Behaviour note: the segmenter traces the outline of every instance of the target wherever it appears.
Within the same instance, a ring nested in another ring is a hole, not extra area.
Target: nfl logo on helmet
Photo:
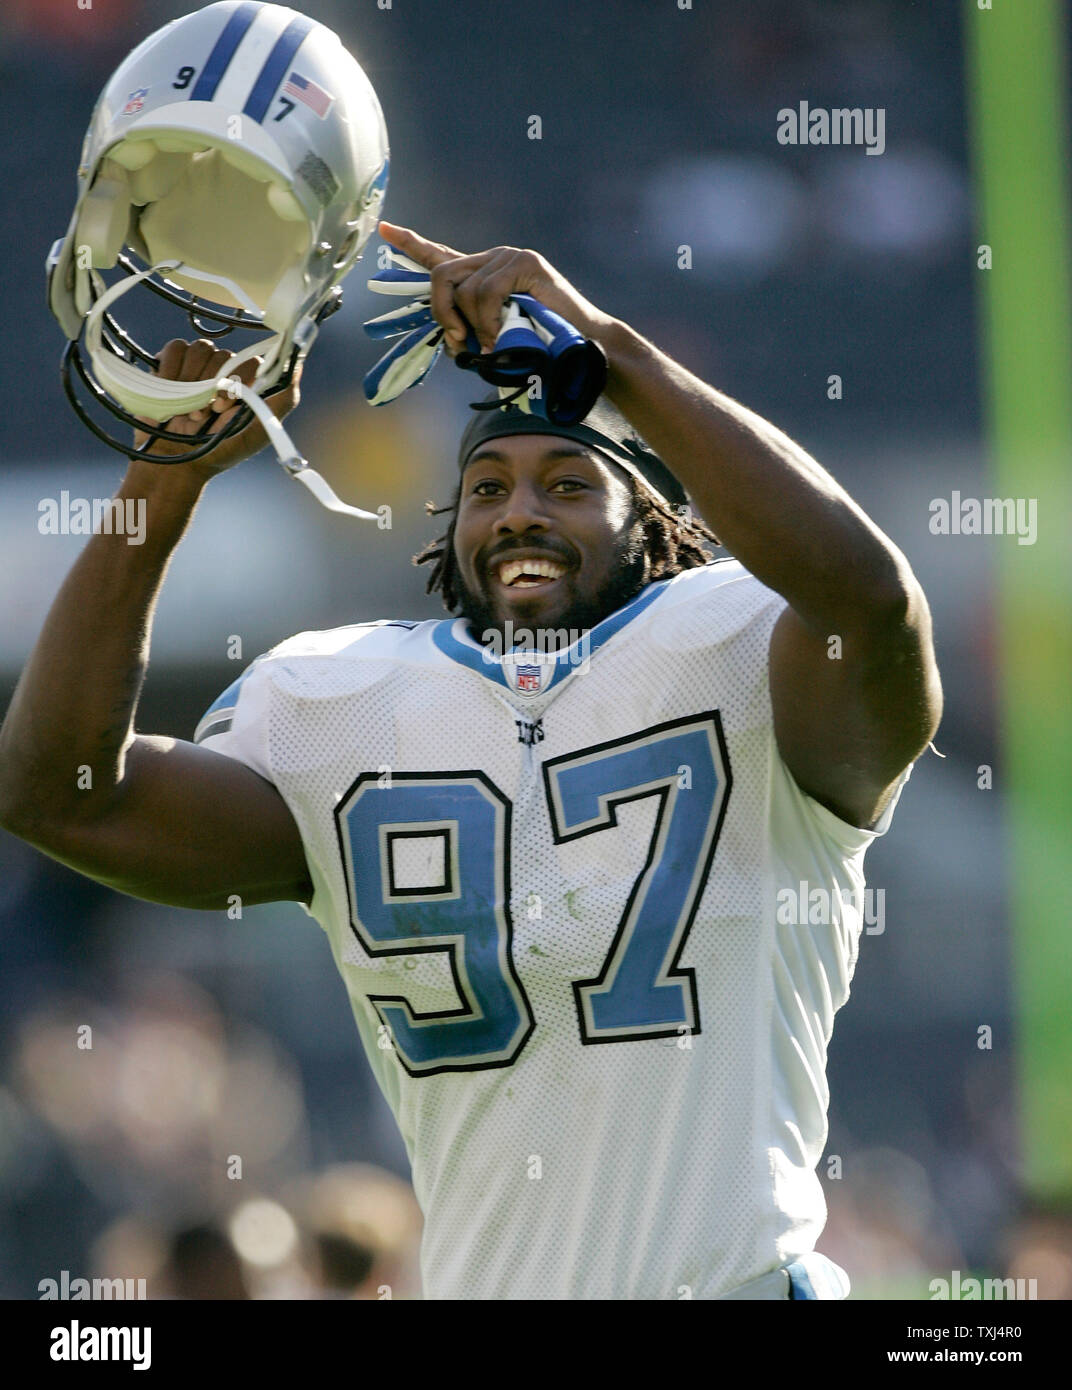
[[[131,92],[122,111],[122,116],[130,116],[138,113],[143,109],[148,92],[148,88],[142,87]]]

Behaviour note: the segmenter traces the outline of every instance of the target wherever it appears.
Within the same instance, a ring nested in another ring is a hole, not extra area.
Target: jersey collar
[[[563,683],[570,675],[586,666],[589,659],[604,645],[651,604],[672,580],[666,579],[650,584],[634,598],[596,625],[588,634],[563,651],[552,654],[517,649],[500,656],[477,641],[472,635],[467,620],[463,618],[439,620],[432,629],[432,638],[438,649],[454,661],[469,668],[512,694],[529,698],[545,695]]]

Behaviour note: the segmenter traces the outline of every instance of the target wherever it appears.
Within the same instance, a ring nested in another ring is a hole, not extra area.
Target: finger
[[[178,379],[178,375],[183,363],[187,344],[185,340],[177,338],[169,341],[159,352],[157,356],[157,364],[154,370],[155,375],[169,379]]]
[[[454,269],[460,262],[446,263],[433,270],[430,279],[430,308],[433,316],[443,329],[446,336],[448,350],[464,347],[470,326],[456,304],[456,293],[458,285],[466,279],[469,272]]]
[[[470,325],[464,312],[455,307],[457,287],[465,282],[472,273],[492,261],[499,262],[503,256],[516,254],[512,247],[505,251],[499,248],[467,256],[441,243],[432,242],[408,228],[382,221],[378,224],[383,238],[431,272],[431,307],[433,315],[444,329],[446,350],[453,356],[466,344]],[[493,306],[484,316],[483,346],[492,347],[501,325],[501,303],[497,312]]]
[[[504,306],[512,293],[519,288],[516,267],[517,253],[510,249],[504,249],[465,279],[458,287],[454,297],[459,311],[471,325],[485,353],[493,349],[502,327]]]
[[[191,382],[202,380],[208,375],[205,370],[217,350],[208,339],[200,339],[187,346],[185,354],[177,380]]]
[[[297,392],[289,389],[265,400],[274,415],[281,420],[297,403]],[[238,436],[248,443],[256,442],[256,451],[263,447],[268,438],[259,420],[253,419]],[[226,428],[237,412],[243,408],[244,402],[236,401],[215,417],[208,432],[214,434]]]
[[[300,382],[304,363],[299,363],[288,386],[263,399],[277,419],[282,419],[300,403]],[[226,397],[218,398],[214,406],[221,404],[225,407],[212,426],[212,432],[223,429],[243,403],[239,401],[233,403]],[[251,380],[259,358],[243,365],[234,375]],[[261,438],[261,448],[266,440],[262,426],[254,420],[248,427],[251,437]]]
[[[244,384],[251,385],[264,360],[258,356],[246,360],[239,365],[231,375],[237,376]]]
[[[236,377],[248,386],[252,386],[261,362],[260,357],[253,357],[228,371],[224,371],[230,353],[225,353],[217,368],[217,375],[227,378]],[[222,410],[229,410],[236,400],[221,388],[214,397],[211,409],[216,410],[218,414]]]
[[[242,363],[236,368],[228,373],[228,377],[236,377],[247,386],[251,386],[262,361],[261,357],[255,357]],[[217,412],[228,410],[234,403],[231,397],[222,391],[214,398],[211,408]],[[224,363],[230,354],[223,354]],[[223,362],[219,365],[222,369]]]
[[[242,402],[238,401],[231,403],[224,401],[225,408],[214,416],[208,432],[214,434],[225,428],[243,406]],[[260,429],[259,422],[253,421],[247,428],[251,430]]]
[[[432,242],[408,228],[380,220],[378,227],[383,239],[427,269],[431,269],[445,261],[461,258],[465,255],[441,243]]]
[[[224,366],[232,355],[229,351],[222,349],[215,349],[206,364],[203,375],[206,380],[219,376]]]
[[[210,380],[219,376],[231,355],[228,351],[215,348],[207,359],[198,379]],[[214,410],[220,409],[217,403],[221,398],[217,395],[210,405],[190,412],[190,419],[200,424],[207,420]]]
[[[433,315],[445,330],[448,350],[458,350],[465,346],[471,328],[486,348],[493,346],[501,325],[501,304],[510,290],[501,295],[498,308],[480,296],[485,274],[489,270],[496,271],[513,253],[496,247],[489,251],[443,263],[432,271],[430,277],[430,305]]]
[[[214,433],[225,427],[234,417],[237,412],[245,408],[245,402],[221,389],[211,404],[211,410],[205,413],[213,416],[209,432]],[[249,385],[244,363],[242,368],[229,373],[228,377],[237,377]],[[243,433],[253,433],[261,428],[254,419],[247,426]]]

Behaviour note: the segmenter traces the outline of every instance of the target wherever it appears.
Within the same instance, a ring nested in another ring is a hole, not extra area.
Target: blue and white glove
[[[499,388],[499,404],[515,403],[520,409],[556,423],[571,425],[587,416],[605,386],[608,364],[602,348],[531,296],[518,293],[503,306],[502,325],[493,351],[482,355],[476,335],[469,331],[466,349],[456,354],[455,363]],[[431,313],[429,272],[390,247],[391,266],[369,279],[369,288],[377,293],[398,296],[417,295],[410,302],[364,324],[365,330],[376,340],[404,335],[364,377],[365,395],[372,405],[384,405],[423,380],[442,352],[443,331]],[[495,409],[496,402],[474,403],[474,409]]]
[[[410,302],[365,323],[364,329],[373,339],[384,340],[405,334],[375,365],[364,377],[365,396],[373,406],[385,404],[422,380],[442,352],[442,330],[433,317],[430,306],[430,280],[427,271],[397,251],[391,250],[392,266],[377,273],[368,283],[373,292],[394,296],[419,296]]]

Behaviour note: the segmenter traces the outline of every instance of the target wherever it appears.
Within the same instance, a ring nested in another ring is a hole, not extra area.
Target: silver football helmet
[[[286,386],[326,315],[339,305],[342,279],[355,264],[378,220],[388,176],[388,139],[379,101],[365,73],[333,31],[289,8],[256,0],[222,0],[168,24],[138,46],[115,71],[98,100],[83,144],[75,209],[65,237],[55,243],[48,259],[49,304],[69,340],[61,363],[65,391],[81,418],[101,440],[130,456],[133,442],[115,438],[94,419],[74,388],[73,371],[93,399],[129,426],[149,430],[144,457],[163,439],[192,445],[183,455],[153,461],[182,462],[201,457],[221,439],[271,412],[240,391],[244,403],[224,431],[202,440],[165,429],[162,422],[206,406],[243,360],[262,356],[251,393],[260,398]],[[149,375],[155,360],[116,320],[117,300],[141,283],[185,311],[199,336],[221,337],[236,328],[260,331],[262,339],[232,354],[216,380],[178,383]],[[123,273],[108,284],[102,273],[117,268]]]

